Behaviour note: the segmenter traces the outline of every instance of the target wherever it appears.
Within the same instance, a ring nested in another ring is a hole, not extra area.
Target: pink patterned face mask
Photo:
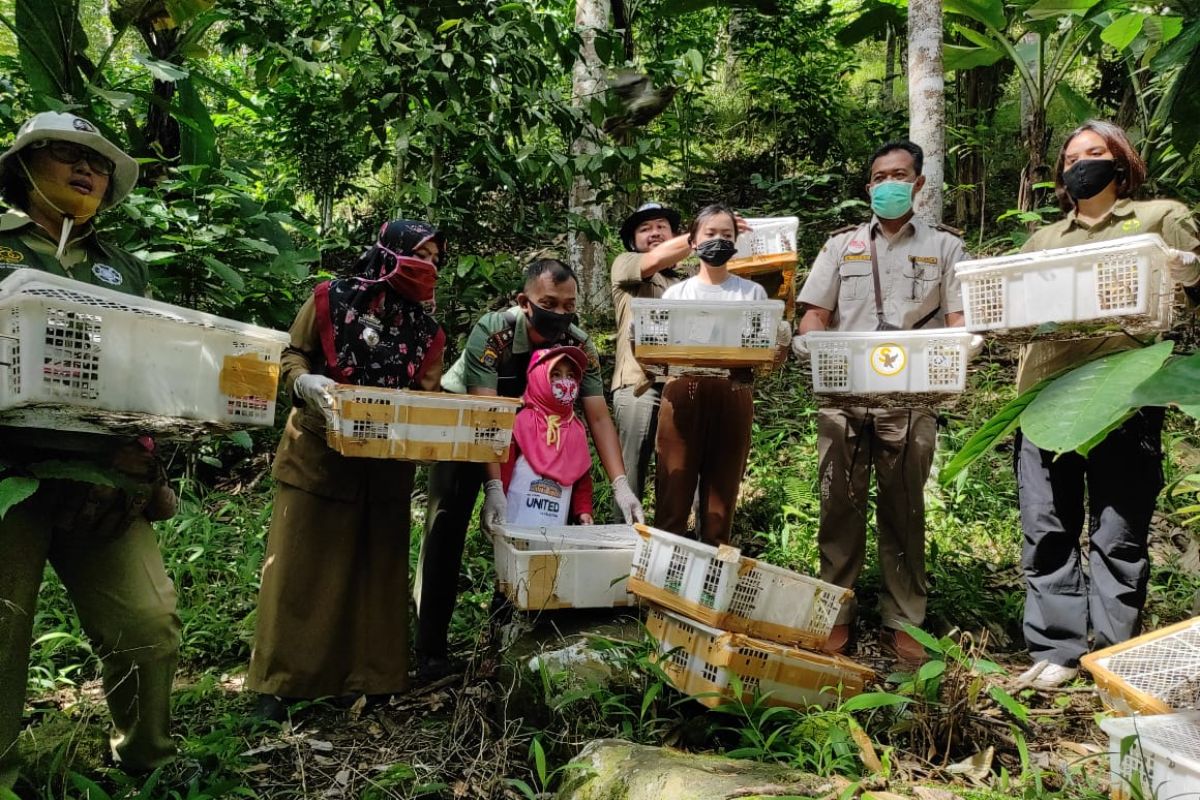
[[[579,382],[573,377],[562,377],[551,380],[551,389],[555,399],[567,405],[572,405],[578,396],[579,388]]]

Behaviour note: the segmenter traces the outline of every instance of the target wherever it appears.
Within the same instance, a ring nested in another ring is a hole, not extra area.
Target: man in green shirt
[[[14,785],[19,768],[18,743],[37,597],[47,561],[60,577],[100,660],[104,692],[116,727],[111,742],[114,759],[128,772],[156,769],[176,752],[169,731],[169,700],[181,633],[174,587],[167,576],[150,521],[174,514],[173,496],[161,481],[151,440],[126,441],[120,437],[0,426],[0,454],[16,473],[46,460],[86,462],[118,476],[120,488],[66,480],[43,480],[34,496],[11,508],[0,522],[0,740],[0,790]],[[145,265],[103,241],[92,228],[93,215],[122,201],[137,181],[138,163],[105,139],[90,122],[77,116],[50,112],[36,115],[22,126],[13,145],[0,156],[0,192],[12,210],[0,217],[0,280],[17,268],[34,268],[141,296],[148,289]]]
[[[581,404],[596,452],[612,482],[614,500],[627,522],[645,521],[641,505],[628,483],[617,434],[605,402],[597,352],[588,335],[573,323],[579,281],[569,267],[555,259],[538,259],[526,267],[524,289],[517,297],[518,307],[486,314],[473,327],[464,351],[442,380],[443,390],[482,396],[521,397],[525,392],[527,367],[534,351],[560,345],[578,346],[588,354],[589,366],[580,389]],[[417,640],[418,680],[430,680],[448,669],[447,635],[457,595],[457,585],[466,535],[481,485],[486,493],[480,520],[482,531],[493,537],[504,523],[507,509],[498,463],[438,462],[429,470],[429,502],[415,588],[419,620]]]

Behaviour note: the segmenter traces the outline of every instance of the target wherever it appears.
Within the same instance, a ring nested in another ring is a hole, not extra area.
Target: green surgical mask
[[[884,219],[898,219],[911,211],[914,184],[906,181],[890,180],[875,185],[871,191],[871,207],[877,216]]]

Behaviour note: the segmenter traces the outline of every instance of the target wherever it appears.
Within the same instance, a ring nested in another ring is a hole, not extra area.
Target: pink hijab
[[[561,398],[551,383],[550,374],[555,364],[566,357],[576,368],[577,384],[581,386],[587,367],[587,357],[582,349],[571,345],[535,351],[527,371],[527,387],[523,398],[524,406],[516,416],[513,436],[522,454],[537,474],[566,486],[572,486],[590,470],[592,461],[584,426],[574,413],[574,399]]]

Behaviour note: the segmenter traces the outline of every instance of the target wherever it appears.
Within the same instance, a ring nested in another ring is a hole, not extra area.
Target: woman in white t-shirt
[[[671,379],[663,389],[656,443],[657,460],[655,525],[665,530],[686,536],[689,511],[699,488],[698,538],[715,546],[729,542],[734,508],[749,453],[753,416],[752,369],[731,369],[728,376],[710,377],[684,376]],[[711,205],[701,210],[691,225],[689,241],[702,266],[697,275],[667,289],[663,299],[712,302],[767,301],[763,286],[729,273],[725,265],[734,256],[738,225],[733,211],[722,205]]]

